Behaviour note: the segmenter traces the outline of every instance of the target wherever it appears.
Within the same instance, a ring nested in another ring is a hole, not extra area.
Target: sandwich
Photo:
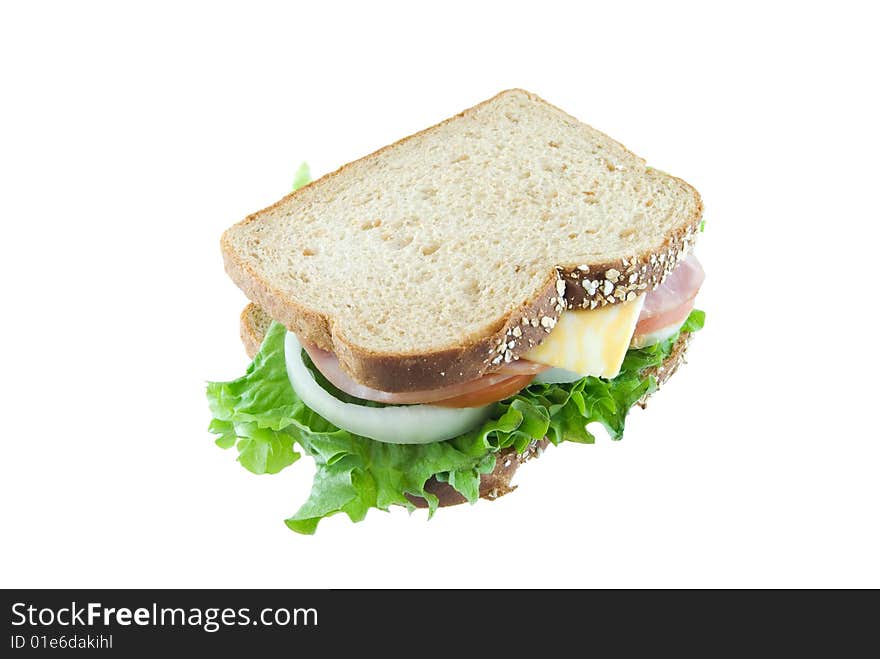
[[[651,166],[617,142],[525,90],[508,90],[440,123],[383,148],[310,183],[299,173],[295,191],[228,229],[220,241],[225,270],[250,301],[241,315],[241,337],[252,363],[238,380],[209,383],[207,392],[213,417],[209,427],[220,447],[237,449],[239,463],[254,474],[278,473],[306,454],[317,467],[310,496],[286,523],[294,532],[313,533],[321,519],[341,512],[360,522],[370,509],[439,507],[500,497],[514,489],[511,480],[517,467],[552,445],[595,442],[595,423],[620,440],[629,409],[644,403],[682,365],[690,337],[703,326],[704,314],[693,306],[705,274],[692,249],[702,226],[702,202],[694,187]]]

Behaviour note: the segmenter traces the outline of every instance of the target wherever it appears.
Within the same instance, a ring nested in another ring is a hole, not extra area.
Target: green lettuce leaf
[[[292,185],[292,191],[295,191],[311,182],[311,177],[309,165],[305,162],[302,162],[295,173]]]
[[[472,503],[479,498],[480,475],[493,471],[497,452],[510,446],[521,454],[535,441],[594,443],[595,438],[585,427],[592,422],[601,423],[613,439],[621,439],[628,410],[658,386],[655,377],[641,374],[647,368],[660,364],[671,352],[678,334],[657,345],[627,352],[620,374],[612,380],[590,377],[566,384],[534,384],[510,398],[495,404],[491,418],[474,430],[447,441],[421,445],[400,445],[377,442],[335,427],[302,404],[289,384],[284,357],[284,326],[273,323],[246,374],[235,381],[209,383],[207,393],[213,417],[208,430],[217,435],[216,444],[223,448],[237,448],[241,465],[255,474],[276,473],[301,457],[298,449],[315,459],[316,469],[310,497],[285,524],[295,532],[312,534],[322,519],[341,512],[355,522],[362,520],[371,508],[388,510],[393,504],[413,508],[411,497],[423,497],[432,515],[438,506],[437,497],[425,490],[425,483],[432,477],[449,484]],[[693,333],[704,325],[704,312],[694,310],[680,331]]]

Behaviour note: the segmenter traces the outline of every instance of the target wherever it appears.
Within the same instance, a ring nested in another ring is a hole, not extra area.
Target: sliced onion
[[[410,405],[376,408],[342,402],[331,395],[318,384],[302,359],[302,347],[295,334],[288,332],[285,338],[285,356],[288,375],[291,385],[304,404],[331,423],[350,432],[382,442],[397,444],[422,444],[446,440],[464,433],[482,423],[491,413],[491,405],[473,408],[447,408],[430,405]]]
[[[550,384],[557,383],[567,383],[577,381],[587,376],[576,372],[560,368],[552,367],[547,370],[539,374],[534,378],[533,382]]]

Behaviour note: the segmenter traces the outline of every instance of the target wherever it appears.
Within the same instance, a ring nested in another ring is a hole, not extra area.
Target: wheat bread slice
[[[263,340],[272,322],[272,318],[267,315],[261,308],[251,303],[245,306],[240,316],[240,336],[246,352],[249,358],[253,359],[259,350]]]
[[[546,439],[532,444],[524,454],[518,455],[513,448],[504,449],[498,453],[494,470],[481,476],[479,491],[481,498],[493,500],[510,492],[517,487],[510,484],[518,467],[527,461],[540,456],[549,443]],[[240,334],[248,356],[252,359],[258,351],[272,320],[266,313],[254,304],[248,304],[240,315]],[[643,371],[647,375],[654,375],[660,385],[664,384],[686,360],[686,353],[691,334],[682,332],[672,351],[663,364]],[[426,490],[437,496],[440,506],[449,506],[465,503],[466,499],[450,485],[431,478],[425,485]],[[422,497],[408,496],[409,500],[417,507],[427,507],[427,503]],[[638,404],[644,408],[650,395],[646,395]]]
[[[545,337],[564,308],[589,308],[628,300],[658,285],[692,248],[703,209],[698,193],[685,182],[650,167],[614,140],[524,90],[508,90],[443,122],[338,169],[228,229],[220,240],[226,271],[249,298],[303,339],[336,354],[343,369],[359,382],[384,391],[418,390],[470,380],[528,351]]]

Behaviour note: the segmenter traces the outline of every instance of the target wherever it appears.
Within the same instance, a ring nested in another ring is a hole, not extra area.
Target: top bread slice
[[[336,353],[343,369],[359,382],[384,391],[410,391],[464,382],[517,358],[545,338],[564,309],[587,308],[629,300],[659,284],[693,246],[702,213],[701,198],[689,184],[649,166],[617,142],[524,90],[508,90],[443,122],[342,167],[228,229],[220,242],[227,272],[250,299],[304,340]]]

